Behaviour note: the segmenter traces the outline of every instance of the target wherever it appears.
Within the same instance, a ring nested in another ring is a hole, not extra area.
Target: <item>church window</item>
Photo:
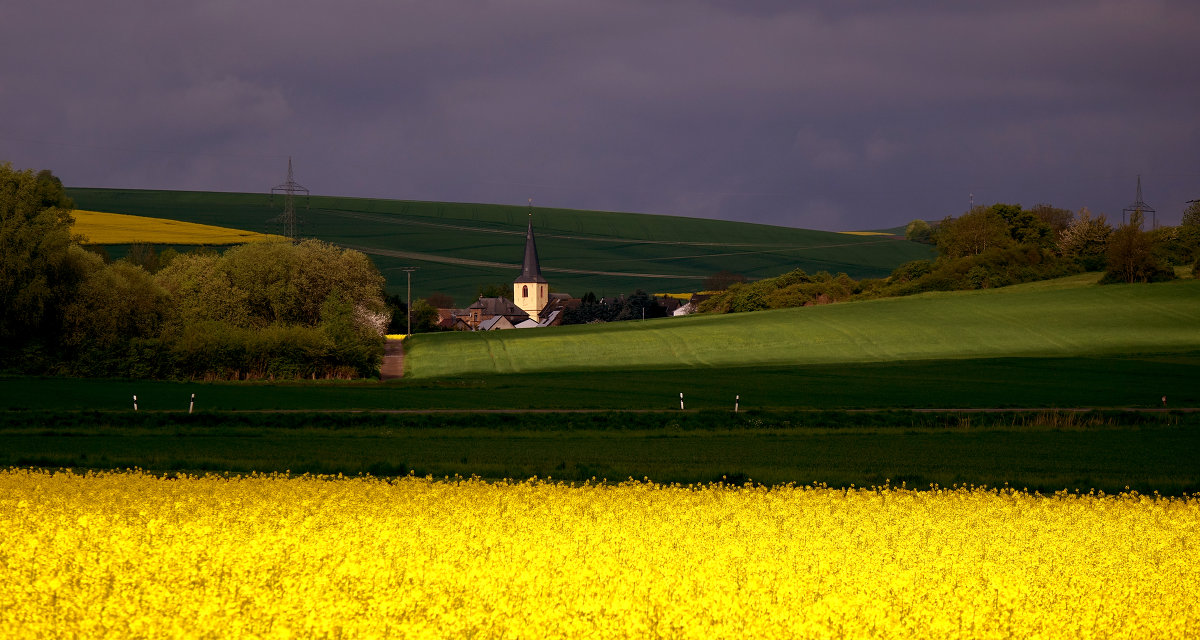
[[[524,285],[523,288],[522,297],[528,297],[529,294],[527,285]]]

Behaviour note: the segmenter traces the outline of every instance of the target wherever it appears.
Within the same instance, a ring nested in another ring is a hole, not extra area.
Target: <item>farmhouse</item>
[[[696,312],[700,304],[711,297],[711,293],[707,294],[695,293],[690,298],[689,302],[670,311],[671,315],[676,317],[689,315]]]

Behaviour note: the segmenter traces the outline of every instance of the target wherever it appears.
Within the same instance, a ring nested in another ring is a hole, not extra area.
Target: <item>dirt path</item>
[[[386,341],[384,357],[380,372],[380,376],[382,380],[396,379],[403,377],[404,369],[404,358],[403,341],[396,339],[390,339]]]

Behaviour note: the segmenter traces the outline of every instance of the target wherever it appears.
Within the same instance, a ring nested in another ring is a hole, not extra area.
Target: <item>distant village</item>
[[[689,315],[708,295],[694,294],[686,300],[671,296],[651,296],[639,291],[627,300],[623,295],[615,299],[595,298],[590,294],[581,298],[576,298],[567,293],[551,292],[549,283],[542,273],[534,235],[532,214],[530,214],[527,230],[521,274],[513,281],[513,298],[480,296],[473,304],[464,309],[446,308],[438,309],[438,328],[445,330],[478,331],[537,328],[600,321],[633,319]],[[640,316],[628,316],[630,304],[641,311]]]

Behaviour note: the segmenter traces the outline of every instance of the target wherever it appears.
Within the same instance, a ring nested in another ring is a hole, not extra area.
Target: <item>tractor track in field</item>
[[[672,246],[764,248],[777,250],[788,249],[806,250],[891,243],[907,240],[901,236],[864,236],[877,239],[809,245],[802,245],[794,243],[737,243],[706,241],[660,240],[642,239],[589,235],[574,235],[544,231],[537,234],[541,238],[547,238],[621,244],[667,245]],[[524,236],[526,231],[434,222],[413,219],[405,214],[382,214],[340,209],[319,208],[314,210],[323,213],[343,217],[403,226],[420,226],[434,228],[515,236]]]
[[[522,265],[515,263],[508,263],[462,258],[425,253],[377,248],[341,243],[336,243],[341,247],[358,251],[370,255],[377,255],[429,262],[510,270],[520,270]],[[584,275],[689,280],[701,281],[709,276],[606,271],[548,267],[542,266],[541,271],[545,272]]]

